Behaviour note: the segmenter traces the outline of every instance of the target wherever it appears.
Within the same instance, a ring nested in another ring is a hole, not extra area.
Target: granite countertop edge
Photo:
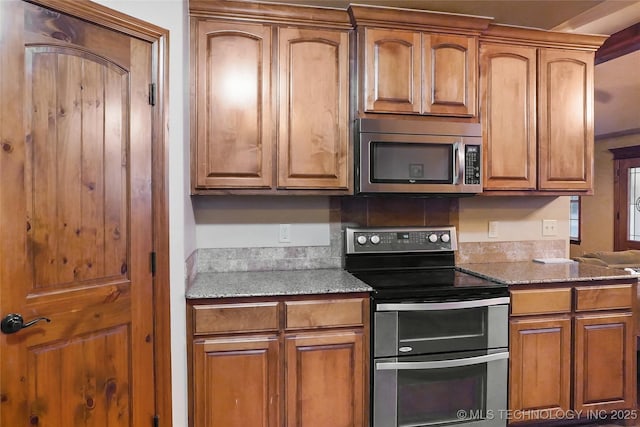
[[[516,262],[483,263],[471,264],[461,264],[457,266],[460,271],[502,284],[511,285],[544,284],[570,282],[589,282],[607,280],[632,279],[637,280],[640,276],[621,269],[610,268],[575,262],[560,264],[546,264],[529,261],[518,261]]]
[[[343,269],[310,269],[308,270],[280,270],[258,271],[216,272],[199,272],[189,285],[185,295],[188,299],[284,296],[338,294],[371,292],[372,288]]]

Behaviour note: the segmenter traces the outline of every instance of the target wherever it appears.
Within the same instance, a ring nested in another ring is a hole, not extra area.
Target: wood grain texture
[[[575,311],[623,309],[631,309],[633,306],[633,301],[635,297],[633,294],[634,290],[632,283],[613,286],[588,286],[575,288],[576,296],[576,300]]]
[[[458,35],[422,33],[423,84],[422,93],[422,113],[426,114],[445,115],[472,117],[476,115],[477,109],[478,53],[478,44],[477,37]]]
[[[192,44],[195,57],[195,69],[191,71],[196,87],[193,102],[196,121],[194,155],[192,167],[195,171],[193,188],[222,187],[247,187],[268,188],[272,186],[272,161],[273,133],[271,94],[271,27],[259,24],[241,24],[197,20],[193,22]]]
[[[571,288],[559,288],[555,289],[516,290],[510,291],[511,297],[511,316],[524,315],[564,313],[570,313],[572,306],[572,292]]]
[[[91,24],[88,18],[71,17],[27,2],[0,3],[2,26],[0,57],[3,70],[11,70],[11,86],[0,84],[2,118],[0,128],[4,149],[0,158],[2,180],[12,180],[11,190],[0,190],[0,204],[14,208],[0,214],[2,254],[12,254],[1,261],[1,312],[21,312],[27,320],[44,315],[52,320],[11,336],[2,334],[0,349],[0,425],[24,424],[89,426],[94,425],[125,426],[144,425],[155,413],[154,351],[153,280],[149,266],[149,255],[153,250],[152,178],[151,165],[154,124],[147,91],[152,77],[152,44]]]
[[[570,409],[571,401],[571,355],[572,351],[571,336],[571,319],[567,316],[535,319],[531,318],[510,320],[510,352],[509,409],[513,410],[556,409],[561,413]],[[537,412],[531,411],[524,414],[522,421],[535,418]]]
[[[276,335],[198,340],[193,345],[193,371],[200,380],[193,382],[193,399],[195,419],[191,420],[194,426],[203,427],[242,427],[246,426],[267,427],[279,427],[279,396],[280,384],[279,341]]]
[[[363,311],[364,300],[351,298],[349,299],[336,299],[324,301],[288,301],[284,303],[285,316],[286,320],[285,325],[285,329],[297,329],[327,327],[356,326],[362,326],[365,318],[368,314]]]
[[[339,426],[344,427],[362,427],[364,414],[364,359],[362,331],[346,330],[341,332],[325,332],[297,334],[288,335],[285,340],[286,356],[286,403],[287,413],[285,426],[290,427],[304,426],[313,427]]]
[[[200,335],[202,334],[261,331],[276,330],[279,328],[279,302],[266,302],[262,303],[256,302],[257,303],[235,304],[225,304],[197,305],[192,307],[194,320],[193,328],[194,334]]]
[[[536,102],[536,49],[532,47],[494,44],[482,44],[480,48],[480,92],[483,132],[483,184],[485,189],[494,190],[510,189],[515,190],[532,190],[537,188],[537,134],[536,125],[537,121]]]
[[[594,166],[593,155],[594,140],[593,117],[593,92],[594,54],[590,52],[573,51],[556,49],[540,49],[538,59],[538,158],[539,188],[551,190],[590,190],[593,186],[593,170]]]
[[[349,120],[349,32],[333,30],[278,28],[279,129],[278,136],[278,188],[350,189],[352,185],[349,179],[351,166]]]
[[[372,112],[399,112],[419,114],[421,110],[421,36],[420,32],[369,28],[364,28],[359,47],[364,54],[363,63],[364,70],[362,94],[364,110]]]
[[[636,371],[634,326],[631,313],[613,313],[611,314],[587,315],[577,316],[575,322],[575,350],[574,407],[578,410],[587,410],[593,408],[608,410],[620,408],[636,408]]]

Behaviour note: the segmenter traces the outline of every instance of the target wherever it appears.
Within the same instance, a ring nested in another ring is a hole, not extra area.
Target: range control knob
[[[360,236],[357,236],[356,240],[358,244],[363,245],[367,242],[367,240],[366,236],[362,235],[358,235]]]
[[[441,238],[440,238],[442,242],[446,243],[450,241],[450,237],[449,234],[445,234],[441,235]]]
[[[372,235],[370,238],[371,243],[375,245],[379,244],[380,242],[380,237],[377,235]]]
[[[428,237],[429,242],[434,243],[436,243],[438,240],[438,236],[435,234],[430,234]]]

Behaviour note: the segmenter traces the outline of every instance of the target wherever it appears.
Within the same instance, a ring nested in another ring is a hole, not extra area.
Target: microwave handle
[[[454,155],[454,184],[460,184],[464,183],[465,169],[465,159],[464,146],[460,143],[456,143],[454,147],[455,152]]]
[[[509,358],[509,351],[473,357],[438,361],[412,362],[382,362],[376,363],[376,370],[414,370],[437,369],[476,365],[498,360],[507,359]]]

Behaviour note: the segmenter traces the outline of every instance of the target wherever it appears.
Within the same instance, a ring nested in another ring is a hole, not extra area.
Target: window
[[[571,243],[580,243],[580,196],[570,196],[570,239]]]

